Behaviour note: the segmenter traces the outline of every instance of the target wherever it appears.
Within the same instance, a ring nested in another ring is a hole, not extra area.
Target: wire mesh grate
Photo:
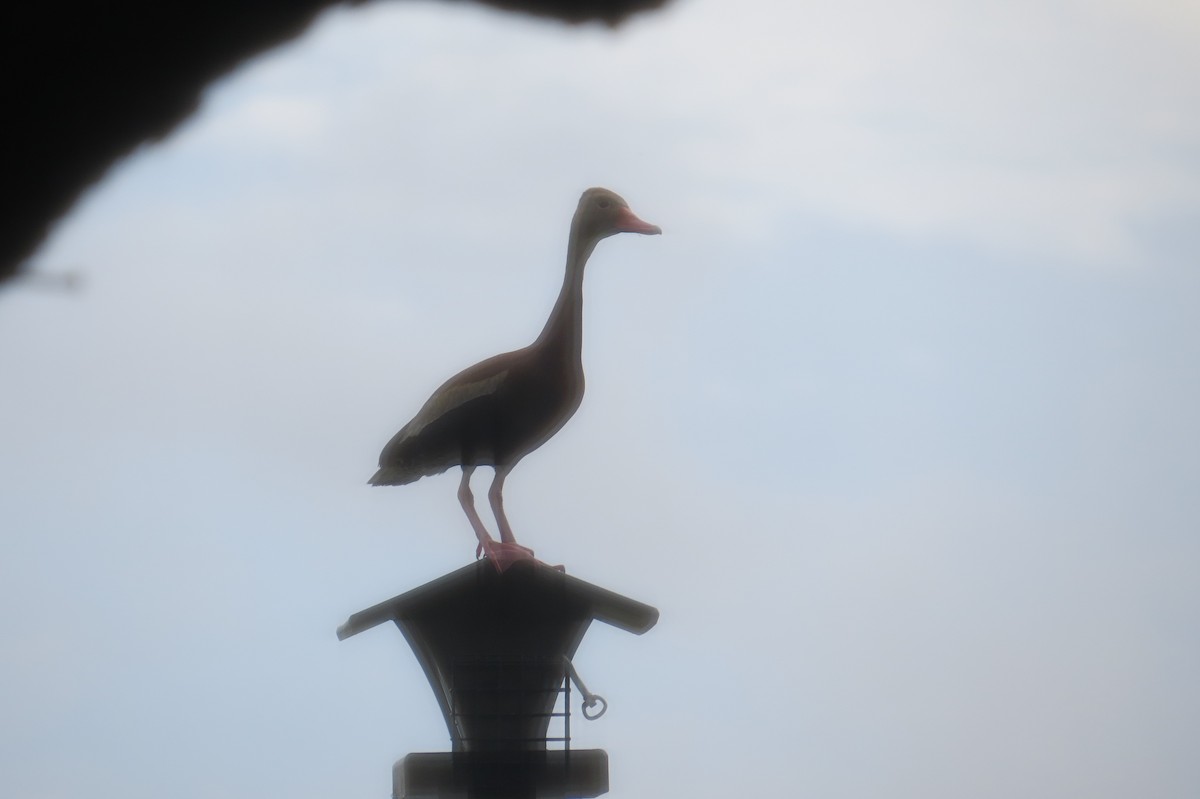
[[[485,658],[456,658],[451,663],[448,690],[455,747],[468,750],[493,749],[547,749],[552,744],[569,752],[571,739],[570,719],[571,687],[566,675],[563,659],[558,657]]]

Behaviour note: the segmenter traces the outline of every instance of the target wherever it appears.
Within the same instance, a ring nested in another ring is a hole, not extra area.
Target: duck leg
[[[479,541],[476,556],[490,544],[494,542],[480,518],[474,506],[474,498],[470,486],[470,479],[476,467],[463,465],[462,470],[462,476],[457,496]]]
[[[489,502],[499,528],[501,541],[507,543],[515,543],[515,538],[510,525],[504,513],[502,493],[505,478],[512,468],[511,466],[496,466],[493,481],[488,492]]]
[[[500,467],[495,467],[495,475],[488,494],[490,504],[498,525],[502,543],[516,546],[533,556],[533,551],[517,544],[513,532],[504,512],[502,492],[505,479],[512,469],[512,465]]]
[[[504,512],[502,495],[504,480],[512,469],[512,465],[495,467],[495,475],[488,494],[490,504],[500,532],[500,542],[493,544],[488,556],[494,558],[498,569],[502,571],[517,560],[533,559],[534,551],[518,544]]]

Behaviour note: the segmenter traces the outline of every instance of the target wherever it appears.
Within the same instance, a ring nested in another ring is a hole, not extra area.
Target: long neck
[[[596,239],[582,240],[578,228],[578,220],[573,220],[569,242],[563,286],[543,330],[533,345],[548,353],[577,363],[581,361],[582,339],[583,285],[584,267],[596,245]]]

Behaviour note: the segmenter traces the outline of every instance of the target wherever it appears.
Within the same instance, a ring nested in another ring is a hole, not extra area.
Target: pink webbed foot
[[[521,560],[535,560],[533,550],[513,542],[498,542],[490,539],[479,544],[477,548],[476,557],[483,553],[492,563],[501,574],[514,563]]]

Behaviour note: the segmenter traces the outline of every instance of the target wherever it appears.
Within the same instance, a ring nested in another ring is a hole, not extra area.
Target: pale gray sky
[[[610,186],[665,235],[605,240],[588,267],[585,354],[589,392],[572,423],[511,475],[505,497],[518,536],[548,562],[662,609],[660,626],[640,639],[597,625],[576,658],[584,680],[612,704],[602,721],[576,724],[577,744],[610,751],[612,797],[743,796],[1191,799],[1200,789],[1194,742],[1200,737],[1200,490],[1200,150],[1200,13],[1172,2],[855,2],[830,5],[694,0],[611,30],[567,27],[470,8],[405,2],[331,13],[300,41],[258,60],[210,91],[202,112],[179,134],[132,157],[88,196],[37,259],[42,269],[82,271],[86,289],[73,297],[13,288],[0,297],[0,362],[3,366],[0,565],[0,784],[13,799],[388,796],[393,759],[449,746],[431,691],[397,631],[382,628],[338,644],[333,630],[348,614],[469,562],[475,546],[449,475],[394,489],[366,488],[380,448],[443,379],[479,358],[530,342],[558,292],[570,213],[584,187]]]

